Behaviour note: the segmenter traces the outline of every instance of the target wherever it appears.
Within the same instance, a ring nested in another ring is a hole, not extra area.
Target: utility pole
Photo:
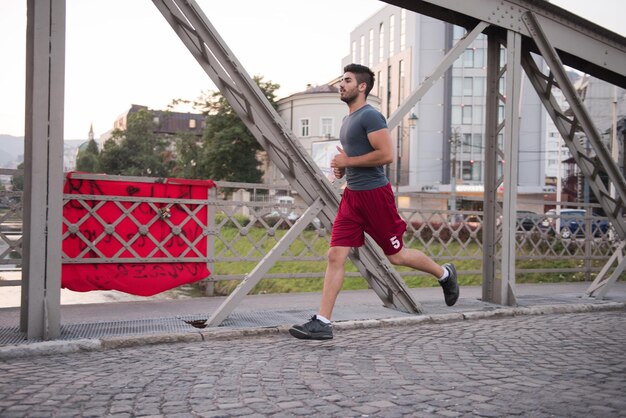
[[[456,211],[457,207],[456,202],[456,196],[457,166],[457,148],[459,144],[460,140],[460,136],[459,127],[455,127],[453,130],[452,136],[450,139],[452,157],[451,160],[451,198],[449,204],[451,211]]]

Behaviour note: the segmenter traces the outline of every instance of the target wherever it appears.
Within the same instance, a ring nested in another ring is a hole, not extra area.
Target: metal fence
[[[208,219],[206,225],[200,225],[200,233],[208,236],[205,260],[213,274],[206,282],[209,290],[213,282],[240,280],[269,252],[306,209],[292,194],[288,187],[277,187],[260,184],[217,182],[217,189],[202,206],[208,207]],[[518,213],[516,226],[517,270],[518,278],[528,274],[562,274],[564,278],[577,276],[581,280],[590,280],[608,260],[619,243],[606,218],[592,215],[593,207],[589,205],[584,213],[568,214]],[[440,263],[454,261],[462,274],[481,276],[483,253],[482,241],[483,215],[481,211],[454,211],[413,208],[401,208],[400,213],[407,222],[405,245],[419,249]],[[269,279],[294,278],[323,278],[330,234],[315,218],[281,257],[265,277]],[[20,269],[22,254],[22,192],[2,191],[0,195],[0,269]],[[180,206],[189,213],[192,222],[199,223],[194,211],[188,207],[199,202],[156,199],[149,199],[142,203],[156,214],[154,219],[163,219],[163,207]],[[93,258],[82,259],[64,254],[64,263],[93,263]],[[403,196],[423,199],[444,199],[446,197],[423,193]],[[89,198],[89,196],[65,194],[64,202]],[[160,261],[181,261],[167,252],[161,254]],[[99,196],[97,201],[120,201],[115,197]],[[19,281],[0,280],[0,285],[19,285]],[[347,276],[358,276],[357,270],[347,267]],[[401,276],[417,275],[414,271],[400,271]],[[198,261],[198,252],[193,252],[194,260]],[[163,244],[155,242],[155,247],[164,248]],[[108,176],[129,181],[126,177]],[[556,202],[540,202],[549,205]],[[64,219],[66,225],[72,224]],[[176,234],[174,226],[171,233]]]

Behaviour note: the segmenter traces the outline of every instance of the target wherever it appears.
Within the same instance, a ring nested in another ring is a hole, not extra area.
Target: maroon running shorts
[[[392,255],[400,251],[403,246],[403,235],[406,230],[406,223],[399,215],[396,207],[394,195],[390,183],[384,186],[370,190],[356,190],[345,189],[342,197],[337,215],[333,224],[330,246],[359,247],[364,244],[364,233],[369,234],[387,255]]]

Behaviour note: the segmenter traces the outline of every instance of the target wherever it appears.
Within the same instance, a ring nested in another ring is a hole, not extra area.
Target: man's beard
[[[353,90],[352,92],[348,93],[348,91],[346,95],[341,95],[340,98],[343,101],[347,104],[349,105],[355,101],[358,96],[358,92],[357,92]]]

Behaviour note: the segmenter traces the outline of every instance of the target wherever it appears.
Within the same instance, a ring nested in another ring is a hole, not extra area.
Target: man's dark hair
[[[372,89],[374,85],[375,76],[373,72],[367,67],[363,65],[353,63],[345,66],[344,69],[344,73],[349,72],[354,73],[358,84],[366,83],[365,97],[367,97]]]

